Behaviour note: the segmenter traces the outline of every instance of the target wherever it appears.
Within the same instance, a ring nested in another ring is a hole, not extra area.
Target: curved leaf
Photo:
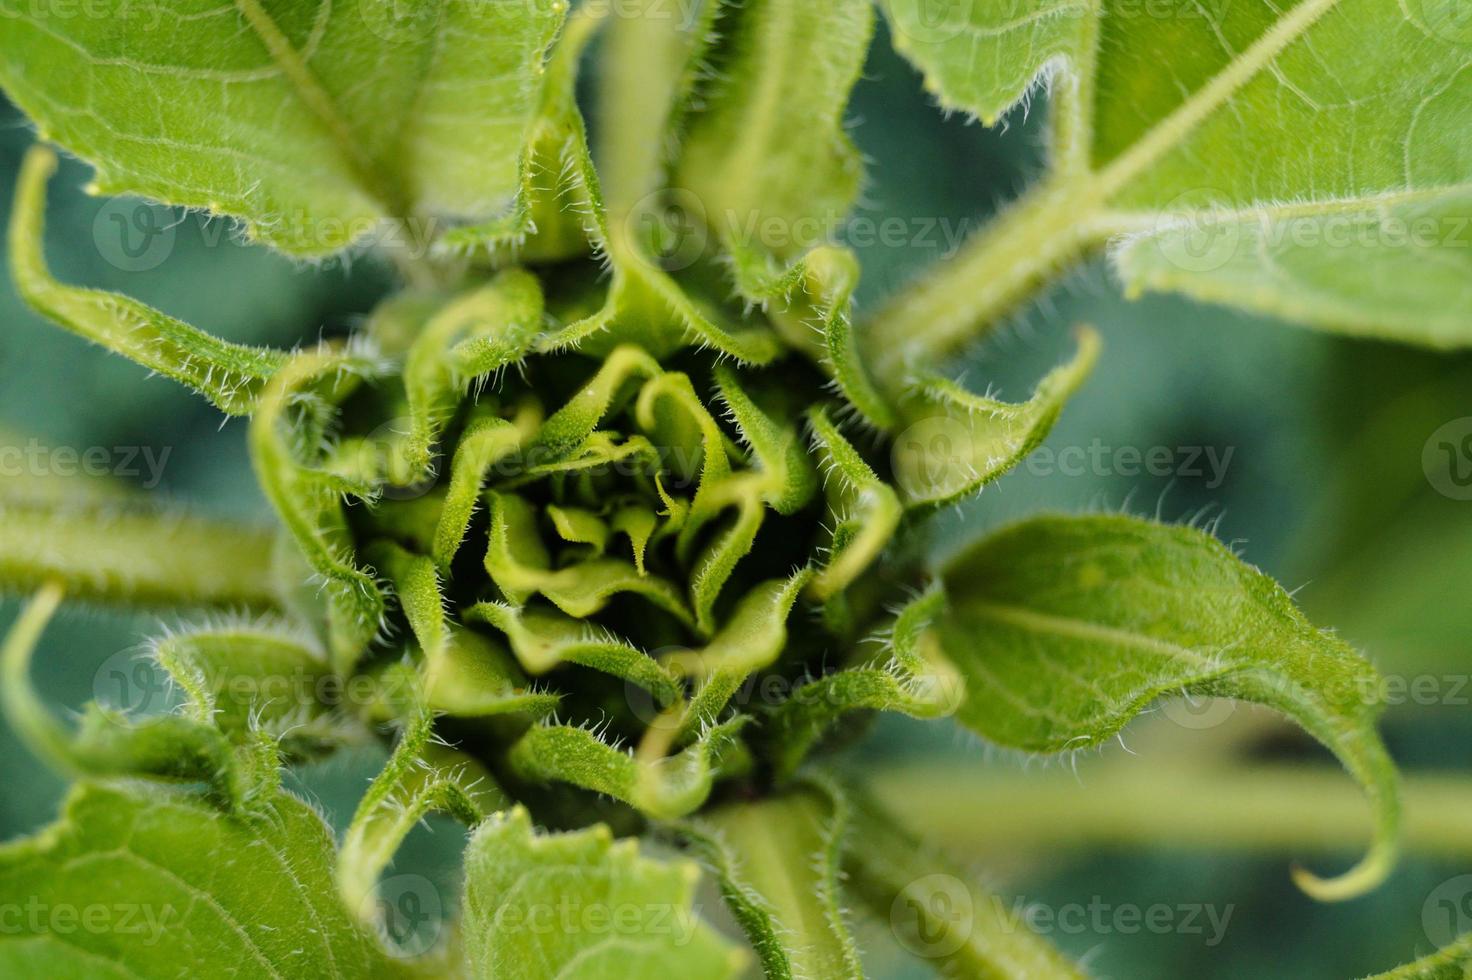
[[[736,738],[748,719],[740,717],[706,729],[692,744],[672,756],[663,753],[678,724],[672,720],[658,719],[639,748],[632,752],[607,743],[595,732],[585,728],[553,724],[534,726],[512,748],[507,758],[520,777],[536,782],[560,781],[610,796],[655,819],[670,820],[690,814],[706,801],[717,778],[726,774],[745,758]]]
[[[891,458],[897,484],[904,493],[908,508],[945,506],[975,493],[1022,462],[1046,438],[1066,403],[1091,372],[1100,348],[1099,335],[1091,328],[1082,328],[1078,335],[1078,351],[1069,363],[1059,366],[1040,381],[1030,400],[1019,405],[972,393],[945,379],[923,381],[907,408],[910,425],[897,438]]]
[[[965,699],[965,682],[955,667],[944,657],[929,626],[944,605],[945,596],[937,589],[912,601],[899,612],[887,635],[876,638],[884,645],[881,655],[806,683],[764,720],[763,736],[770,749],[779,778],[792,775],[832,723],[848,711],[865,710],[892,711],[923,719],[946,717],[956,712]]]
[[[942,648],[967,679],[967,696],[957,716],[962,723],[997,744],[1041,753],[1077,749],[1112,738],[1132,717],[1161,697],[1183,692],[1257,701],[1291,717],[1333,752],[1365,790],[1376,818],[1373,846],[1357,866],[1337,879],[1323,880],[1296,868],[1294,877],[1307,892],[1326,901],[1353,897],[1380,883],[1395,864],[1399,810],[1396,771],[1374,727],[1379,708],[1378,674],[1342,641],[1310,625],[1279,586],[1204,532],[1124,517],[1039,517],[1011,527],[980,542],[947,565],[943,576],[951,604],[937,624]]]
[[[20,174],[9,234],[10,269],[20,296],[34,309],[71,332],[161,374],[173,378],[205,396],[222,411],[234,415],[249,413],[261,388],[287,358],[287,353],[226,342],[125,296],[104,291],[65,286],[52,278],[43,254],[45,195],[46,184],[56,167],[55,153],[37,146],[28,151]]]
[[[11,629],[0,652],[0,702],[12,727],[34,752],[65,772],[98,777],[135,776],[207,785],[221,804],[237,809],[265,788],[257,772],[253,772],[223,733],[211,723],[179,715],[158,716],[137,722],[91,704],[76,731],[70,731],[53,716],[34,690],[29,679],[29,662],[41,635],[62,600],[62,590],[51,584],[38,593]]]

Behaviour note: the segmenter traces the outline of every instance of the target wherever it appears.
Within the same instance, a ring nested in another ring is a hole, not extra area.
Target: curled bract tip
[[[1370,892],[1382,884],[1394,868],[1398,855],[1398,845],[1392,837],[1378,840],[1356,865],[1340,875],[1324,878],[1296,863],[1290,869],[1291,877],[1296,886],[1310,897],[1322,902],[1338,902],[1357,898]]]

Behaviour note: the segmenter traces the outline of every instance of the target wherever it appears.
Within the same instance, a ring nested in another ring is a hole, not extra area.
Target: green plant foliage
[[[461,0],[401,19],[395,7],[372,0],[336,5],[246,2],[226,16],[159,8],[137,9],[124,0],[105,7],[103,16],[64,18],[5,16],[0,45],[6,52],[0,85],[41,124],[44,133],[96,165],[98,193],[139,195],[239,218],[253,237],[292,254],[317,255],[335,252],[376,230],[380,221],[485,220],[510,207],[518,190],[522,147],[537,102],[545,55],[567,8],[566,0],[484,5]]]
[[[994,122],[1046,76],[1054,95],[1052,171],[993,237],[985,235],[922,286],[897,299],[875,319],[893,370],[913,357],[962,344],[998,310],[1015,304],[1038,281],[1087,250],[1114,239],[1114,265],[1127,290],[1165,289],[1325,328],[1440,347],[1466,347],[1472,340],[1466,188],[1472,177],[1465,29],[1458,33],[1454,0],[1308,0],[1290,5],[1165,2],[1150,9],[1124,0],[1018,0],[936,7],[925,0],[884,0],[897,46],[921,71],[940,104]]]
[[[227,977],[245,970],[261,976],[393,977],[404,972],[381,951],[373,934],[356,923],[331,888],[335,850],[330,830],[309,806],[278,789],[241,814],[224,815],[189,792],[147,786],[82,784],[68,798],[61,820],[38,836],[0,848],[0,886],[7,895],[35,896],[37,906],[47,910],[74,909],[95,924],[7,934],[0,942],[0,967],[11,976],[42,975],[59,978],[150,976],[173,973],[181,962],[198,963],[190,972],[201,977]]]
[[[739,975],[746,957],[697,917],[692,907],[698,870],[691,862],[665,863],[640,855],[634,841],[614,841],[604,827],[554,836],[537,834],[525,809],[516,808],[494,817],[477,830],[468,847],[466,861],[466,944],[473,977],[544,977],[615,978],[638,974],[721,979]]]
[[[718,875],[723,894],[760,957],[767,977],[788,978],[815,976],[842,978],[863,976],[857,951],[849,935],[839,894],[838,875],[848,817],[845,803],[830,786],[807,783],[759,804],[738,804],[716,809],[684,830]]]
[[[1298,869],[1294,875],[1308,892],[1324,899],[1352,897],[1384,879],[1394,865],[1399,807],[1394,768],[1373,726],[1379,709],[1379,680],[1371,665],[1341,641],[1307,622],[1281,587],[1204,532],[1121,517],[1047,517],[1030,520],[985,539],[946,566],[944,577],[953,598],[939,626],[941,647],[967,679],[967,694],[957,719],[996,743],[1035,752],[1084,748],[1114,736],[1129,719],[1160,696],[1175,693],[1214,695],[1259,702],[1290,716],[1332,750],[1364,788],[1375,811],[1375,843],[1359,865],[1339,879],[1324,882]]]
[[[1337,329],[1448,346],[1468,342],[1466,247],[1383,238],[1395,222],[1454,219],[1468,196],[1465,58],[1420,14],[1385,0],[1220,6],[1169,22],[1128,17],[1113,0],[957,4],[886,1],[892,37],[943,105],[994,121],[1047,76],[1053,89],[1051,173],[970,247],[869,316],[855,309],[861,263],[841,233],[865,180],[847,110],[876,26],[869,0],[706,0],[671,18],[667,4],[478,0],[425,4],[243,0],[227,7],[102,5],[100,17],[60,18],[0,0],[0,85],[51,140],[95,167],[97,191],[140,195],[239,221],[252,240],[298,258],[372,253],[391,262],[399,286],[351,330],[280,351],[233,344],[123,295],[58,283],[42,254],[51,148],[32,149],[18,186],[8,248],[20,295],[67,331],[185,385],[245,424],[249,457],[275,526],[243,529],[152,507],[108,485],[0,485],[0,587],[35,595],[3,647],[0,706],[27,746],[78,780],[60,824],[0,850],[0,886],[64,903],[134,901],[176,911],[143,938],[116,930],[65,942],[43,927],[0,935],[0,968],[13,975],[731,977],[758,963],[768,977],[862,977],[848,909],[860,900],[913,952],[917,933],[945,946],[928,959],[952,976],[1075,977],[1081,973],[905,822],[823,773],[876,712],[956,721],[998,746],[1051,755],[1102,743],[1158,698],[1197,693],[1256,701],[1291,717],[1336,755],[1370,797],[1376,832],[1368,856],[1341,878],[1294,877],[1314,898],[1347,899],[1381,882],[1396,857],[1397,777],[1376,730],[1378,675],[1348,645],[1309,625],[1283,591],[1205,532],[1122,517],[1038,518],[983,539],[937,570],[926,560],[937,510],[973,497],[1036,450],[1102,354],[1094,331],[1019,404],[981,394],[945,373],[944,356],[979,338],[1069,263],[1108,242],[1128,289],[1176,289]],[[62,598],[194,613],[149,643],[178,697],[164,712],[127,714],[90,703],[70,725],[31,686],[30,657]],[[393,942],[388,871],[413,827],[433,812],[465,824],[464,898],[435,949]],[[282,769],[368,743],[388,751],[339,843],[283,785]],[[751,950],[699,916],[695,863],[640,850],[639,836],[700,857]],[[962,929],[924,884],[938,877],[975,913]],[[592,61],[598,126],[591,148],[578,91]],[[1304,243],[1344,219],[1358,234],[1348,248]]]
[[[1464,980],[1472,963],[1472,939],[1465,937],[1435,953],[1400,967],[1371,977],[1365,980]]]

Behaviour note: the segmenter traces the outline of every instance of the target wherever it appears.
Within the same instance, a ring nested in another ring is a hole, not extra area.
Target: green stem
[[[976,340],[1069,265],[1104,243],[1112,232],[1112,225],[1103,219],[1102,199],[1095,180],[1082,179],[1038,184],[953,257],[936,265],[916,284],[889,301],[873,315],[863,336],[879,383],[895,394],[903,389],[908,371],[915,365],[931,364]]]
[[[888,921],[904,948],[933,962],[947,976],[975,977],[979,980],[1014,980],[1019,977],[1082,978],[1082,972],[1031,930],[1008,902],[975,886],[968,873],[934,847],[907,833],[897,813],[914,812],[913,800],[889,813],[862,792],[848,791],[852,822],[844,865],[850,889],[883,921]],[[927,822],[938,813],[927,798],[923,809]]]
[[[1097,767],[1082,779],[1069,772],[994,772],[981,779],[958,780],[952,766],[925,765],[883,770],[867,778],[866,787],[878,800],[902,814],[913,812],[913,800],[924,800],[925,833],[962,853],[1023,848],[1054,851],[1061,847],[1121,846],[1271,852],[1307,850],[1332,853],[1362,847],[1373,826],[1361,793],[1334,769],[1286,766],[1249,769],[1121,764]],[[1472,834],[1464,815],[1472,810],[1472,778],[1423,775],[1404,778],[1402,844],[1406,852],[1448,857],[1472,858]]]
[[[0,509],[0,586],[9,591],[32,592],[51,582],[63,585],[69,597],[147,607],[238,607],[268,611],[278,605],[271,563],[273,533],[267,530],[241,528],[173,514],[133,513],[78,509],[50,510],[8,505]]]

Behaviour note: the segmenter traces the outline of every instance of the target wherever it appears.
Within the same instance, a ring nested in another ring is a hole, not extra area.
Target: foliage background
[[[1086,319],[1103,331],[1106,351],[1092,379],[1068,407],[1046,447],[1209,447],[1233,453],[1220,486],[1204,476],[1067,475],[1024,466],[947,519],[942,547],[1040,509],[1157,511],[1169,518],[1222,514],[1221,536],[1297,594],[1313,621],[1335,626],[1390,676],[1436,676],[1449,704],[1393,706],[1384,721],[1389,746],[1406,773],[1472,773],[1472,687],[1458,689],[1472,670],[1472,504],[1438,495],[1421,470],[1422,447],[1441,424],[1471,414],[1472,360],[1336,338],[1167,297],[1125,302],[1098,262],[1054,289],[966,361],[970,384],[1020,396],[1068,345],[1068,325]],[[1233,906],[1224,940],[1210,948],[1207,935],[1056,931],[1050,937],[1101,977],[1194,976],[1337,978],[1383,970],[1434,948],[1422,914],[1436,886],[1468,870],[1453,860],[1407,859],[1385,888],[1345,906],[1317,905],[1289,884],[1286,853],[1186,853],[1151,847],[999,854],[953,839],[958,855],[991,870],[1003,894],[1020,894],[1056,910],[1067,904]],[[250,520],[268,517],[246,459],[243,424],[226,424],[204,401],[47,325],[22,306],[0,276],[0,439],[62,447],[145,447],[169,454],[158,493],[211,515]],[[88,168],[70,162],[52,186],[48,250],[59,279],[125,292],[231,340],[282,345],[347,330],[390,285],[386,270],[369,258],[309,267],[233,241],[229,228],[180,214],[168,258],[147,272],[119,269],[115,228],[100,201],[82,194]],[[863,299],[873,302],[945,252],[945,234],[975,227],[1040,168],[1042,100],[995,131],[939,114],[881,35],[854,98],[854,137],[871,162],[860,221],[904,218],[911,234],[934,222],[926,241],[858,246],[866,267]],[[49,634],[37,658],[38,682],[58,703],[77,706],[107,689],[155,620],[72,609]],[[858,753],[863,767],[951,764],[952,778],[912,805],[915,823],[949,807],[948,784],[1024,763],[986,750],[948,726],[884,720]],[[28,833],[50,821],[64,786],[0,728],[6,771],[0,799],[0,838]],[[1192,734],[1155,715],[1126,732],[1137,759],[1118,746],[1076,759],[1081,795],[1101,765],[1152,766],[1152,751],[1210,751],[1214,732]],[[366,751],[306,771],[298,787],[341,827],[380,758]],[[452,896],[461,831],[433,820],[411,837],[396,867],[427,874]],[[1270,725],[1249,730],[1241,746],[1249,760],[1326,762],[1307,739]],[[0,104],[0,219],[31,131],[16,111]],[[873,976],[926,975],[914,962],[888,958],[880,922],[859,931]],[[1172,807],[1172,785],[1164,775],[1141,806]],[[5,622],[16,612],[13,599],[0,607]]]

